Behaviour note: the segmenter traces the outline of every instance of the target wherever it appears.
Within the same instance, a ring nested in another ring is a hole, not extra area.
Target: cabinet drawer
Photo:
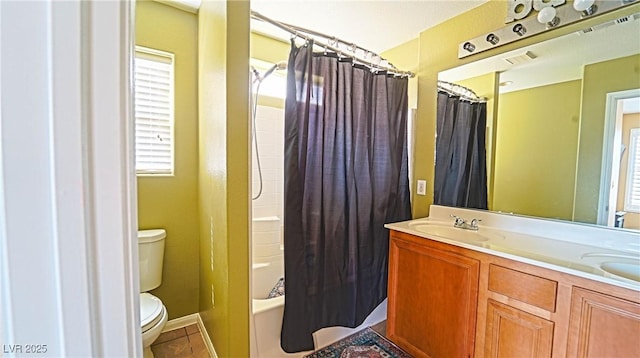
[[[557,286],[557,282],[500,266],[491,264],[489,268],[489,290],[515,299],[522,302],[544,309],[550,312],[555,312]]]

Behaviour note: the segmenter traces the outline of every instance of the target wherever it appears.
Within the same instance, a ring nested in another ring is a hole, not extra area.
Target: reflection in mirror
[[[438,80],[437,111],[437,126],[435,159],[434,196],[434,204],[439,205],[484,209],[488,208],[487,194],[485,145],[486,139],[486,100],[477,96],[473,91],[465,87]]]
[[[623,18],[598,25],[591,28],[457,67],[440,73],[439,79],[468,87],[487,100],[486,156],[488,203],[489,210],[640,230],[640,209],[632,204],[640,199],[640,163],[639,154],[630,150],[633,129],[640,126],[640,13]],[[638,194],[636,200],[633,195],[635,189]],[[633,187],[634,178],[639,181]]]

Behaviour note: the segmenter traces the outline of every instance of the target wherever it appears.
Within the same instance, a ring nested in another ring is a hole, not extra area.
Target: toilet
[[[160,286],[162,279],[162,274],[164,247],[166,232],[164,229],[154,229],[152,230],[144,230],[138,231],[140,288],[140,309],[141,327],[143,346],[143,353],[145,358],[154,357],[150,347],[161,333],[168,319],[168,312],[160,299],[147,292]]]

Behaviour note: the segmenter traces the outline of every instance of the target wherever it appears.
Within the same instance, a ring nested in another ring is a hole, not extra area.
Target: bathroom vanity
[[[390,232],[387,336],[410,354],[418,357],[640,357],[640,236],[637,232],[616,230],[601,227],[432,205],[430,218],[386,225]],[[477,230],[456,228],[450,215],[481,220]]]

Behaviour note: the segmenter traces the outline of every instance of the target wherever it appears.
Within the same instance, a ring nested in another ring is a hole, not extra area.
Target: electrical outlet
[[[417,180],[417,191],[416,189],[417,195],[426,195],[426,180]]]

